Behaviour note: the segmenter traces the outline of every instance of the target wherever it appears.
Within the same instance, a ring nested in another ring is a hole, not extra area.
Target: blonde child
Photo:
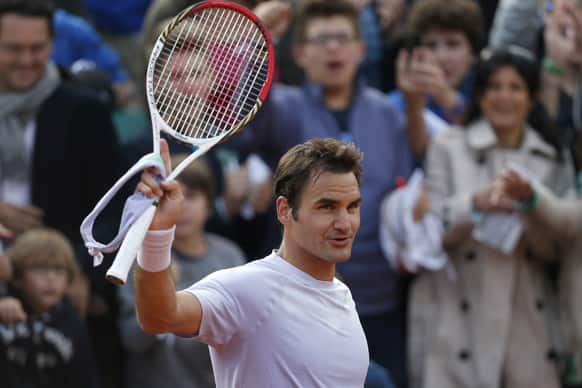
[[[8,294],[21,304],[24,316],[17,320],[9,322],[0,321],[0,373],[3,377],[3,387],[8,388],[47,387],[98,387],[97,374],[86,328],[69,298],[65,294],[79,272],[71,244],[61,233],[55,230],[43,228],[30,230],[19,236],[5,253],[11,262],[13,274]]]

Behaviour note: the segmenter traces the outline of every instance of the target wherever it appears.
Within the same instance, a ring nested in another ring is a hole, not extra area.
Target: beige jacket
[[[438,272],[425,272],[419,275],[412,286],[409,322],[409,361],[412,387],[463,388],[503,388],[558,388],[558,375],[554,358],[555,351],[551,333],[556,332],[552,310],[557,304],[547,280],[544,264],[562,256],[559,231],[550,231],[536,216],[524,216],[524,232],[514,252],[508,255],[472,239],[472,195],[489,183],[511,163],[519,164],[535,178],[561,196],[574,189],[574,174],[570,162],[557,162],[555,149],[546,143],[530,128],[526,129],[521,147],[515,150],[496,148],[496,134],[486,121],[479,121],[465,129],[455,128],[438,135],[429,149],[427,161],[427,187],[431,200],[431,209],[442,216],[446,228],[445,245],[450,259],[448,267]]]
[[[538,217],[541,222],[545,222],[548,230],[559,230],[564,238],[570,240],[571,244],[567,246],[566,253],[562,258],[559,276],[559,297],[560,307],[559,312],[561,320],[561,336],[564,351],[575,356],[577,378],[582,378],[582,305],[580,301],[582,294],[582,202],[581,198],[570,200],[564,200],[555,196],[543,186],[536,186],[539,194],[539,202],[532,217]]]

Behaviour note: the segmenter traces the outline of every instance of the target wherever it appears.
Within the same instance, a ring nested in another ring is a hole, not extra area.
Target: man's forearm
[[[134,273],[134,282],[136,310],[138,321],[145,332],[151,334],[169,332],[177,310],[176,291],[170,268],[164,270],[159,272],[148,272],[137,266]]]
[[[171,246],[173,239],[173,230],[148,232],[139,254],[138,263],[135,268],[134,279],[136,309],[138,320],[145,332],[152,333],[159,333],[168,331],[176,314],[177,306],[175,285],[172,276],[170,266]]]

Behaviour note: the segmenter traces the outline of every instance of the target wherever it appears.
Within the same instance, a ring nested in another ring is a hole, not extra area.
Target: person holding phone
[[[429,136],[443,128],[449,123],[458,123],[462,117],[466,103],[471,94],[472,67],[482,46],[483,36],[483,22],[480,8],[476,2],[469,0],[428,0],[416,3],[412,8],[409,16],[408,29],[412,43],[409,47],[400,51],[397,60],[397,80],[398,90],[390,93],[387,98],[396,107],[405,112],[408,126],[410,145],[417,159],[422,161],[427,145]]]

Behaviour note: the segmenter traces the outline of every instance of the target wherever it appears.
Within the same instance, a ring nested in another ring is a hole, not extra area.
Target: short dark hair
[[[211,170],[205,158],[199,158],[188,165],[178,176],[176,180],[184,184],[188,189],[202,192],[207,199],[210,207],[212,207],[214,195],[214,181]],[[189,155],[184,153],[180,153],[173,156],[171,161],[172,166],[176,166]]]
[[[488,89],[490,84],[490,80],[499,69],[503,67],[510,66],[516,71],[526,84],[531,101],[535,101],[540,87],[540,67],[532,53],[525,49],[518,46],[509,46],[508,48],[496,49],[492,50],[488,49],[483,50],[476,65],[472,88],[473,92],[468,104],[464,120],[464,124],[469,124],[483,115],[480,106],[480,100]]]
[[[5,253],[12,263],[13,269],[14,280],[21,280],[26,270],[39,265],[53,265],[58,263],[64,265],[66,269],[69,282],[79,273],[79,269],[71,243],[64,234],[54,229],[48,228],[38,228],[29,230],[18,237]]]
[[[408,32],[415,35],[420,38],[431,29],[442,29],[458,31],[462,32],[467,38],[471,46],[474,55],[478,55],[483,46],[484,36],[484,27],[481,9],[476,1],[472,0],[423,0],[414,4],[410,12],[408,22]]]
[[[40,17],[46,19],[51,37],[54,35],[53,20],[55,9],[54,5],[51,0],[0,0],[0,19],[6,14],[15,14],[28,17]]]
[[[357,38],[361,37],[361,32],[359,22],[359,12],[355,5],[349,0],[308,0],[303,3],[295,17],[294,40],[294,44],[303,44],[307,38],[306,33],[308,25],[315,19],[339,16],[345,17],[351,21],[354,27]]]
[[[297,218],[296,212],[302,194],[310,179],[317,178],[322,172],[343,173],[353,173],[360,186],[362,168],[361,163],[363,156],[354,144],[346,143],[330,138],[321,139],[316,138],[295,146],[283,155],[278,164],[274,177],[274,190],[275,198],[282,196],[286,198],[292,211],[293,216]]]
[[[490,86],[491,79],[499,69],[509,66],[515,70],[525,83],[532,103],[532,108],[526,120],[536,132],[548,143],[554,147],[557,153],[557,161],[564,162],[563,148],[558,137],[559,131],[537,98],[541,86],[540,75],[540,66],[537,59],[532,52],[522,47],[512,45],[505,48],[491,49],[484,49],[475,68],[475,75],[473,80],[472,95],[468,103],[463,120],[463,125],[469,125],[484,116],[479,102]]]

